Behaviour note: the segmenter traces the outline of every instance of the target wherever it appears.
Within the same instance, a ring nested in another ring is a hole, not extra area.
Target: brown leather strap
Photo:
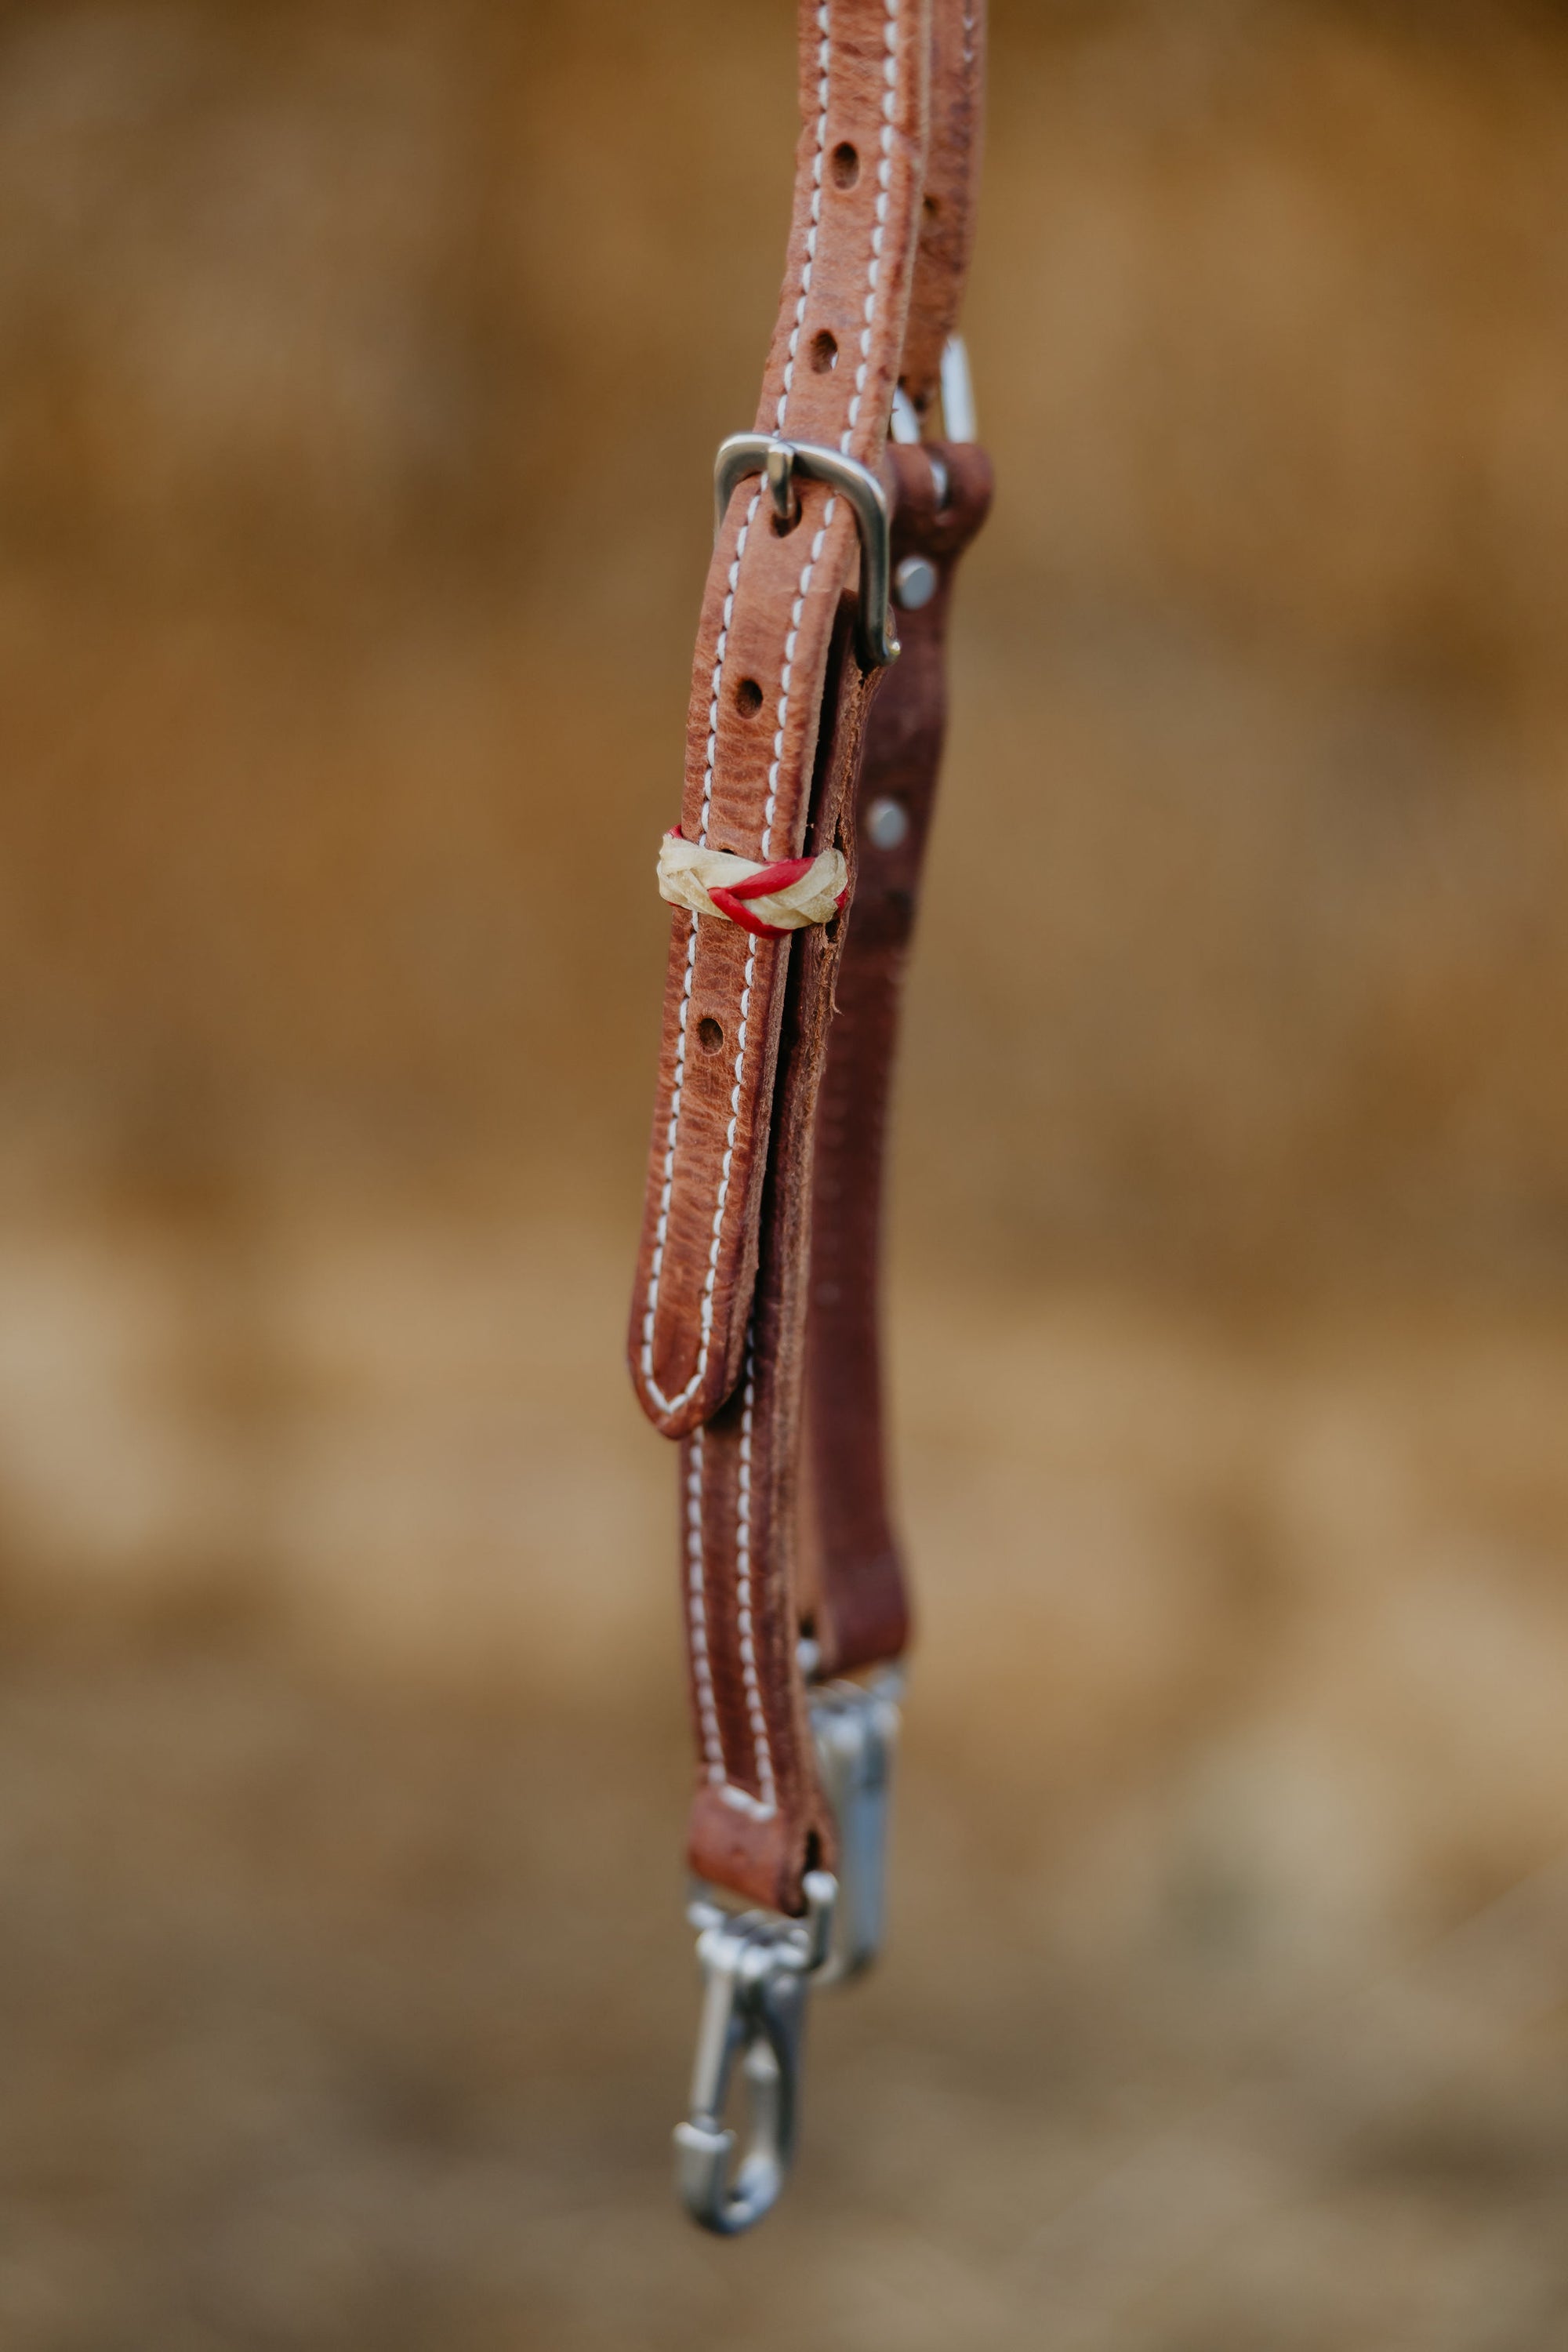
[[[689,1857],[699,1876],[780,1910],[798,1909],[800,1876],[815,1859],[832,1861],[832,1826],[820,1803],[795,1644],[797,1616],[810,1624],[828,1673],[899,1656],[908,1630],[902,1576],[885,1501],[878,1358],[878,1246],[884,1122],[903,971],[944,726],[946,618],[952,571],[989,506],[990,467],[977,448],[889,449],[896,496],[894,545],[900,556],[924,553],[939,578],[931,604],[900,617],[904,652],[874,697],[843,648],[827,763],[807,845],[814,851],[837,834],[855,845],[854,899],[841,939],[809,931],[796,942],[780,1045],[773,1140],[760,1224],[762,1255],[749,1349],[736,1395],[683,1448],[682,1484],[688,1650],[700,1771],[689,1836]],[[910,832],[896,849],[878,850],[864,820],[878,798],[900,798]],[[939,511],[935,489],[945,474],[949,496]]]
[[[799,1910],[803,1870],[831,1856],[832,1828],[818,1791],[796,1646],[801,1423],[817,1108],[848,917],[784,940],[757,940],[714,916],[678,915],[673,926],[647,1202],[631,1322],[633,1379],[656,1426],[682,1439],[682,1545],[699,1775],[689,1854],[701,1876],[783,1911]],[[789,264],[759,415],[760,431],[835,447],[874,467],[880,463],[896,373],[920,413],[930,409],[967,260],[977,139],[980,26],[973,0],[811,0],[802,12],[803,120]],[[761,860],[842,848],[855,889],[858,780],[879,677],[860,672],[852,637],[857,540],[844,499],[805,483],[795,526],[777,531],[759,484],[745,482],[730,502],[710,575],[695,663],[681,828],[687,838]],[[845,1313],[850,1354],[871,1376],[816,1380],[816,1425],[840,1398],[859,1435],[816,1451],[821,1503],[857,1521],[847,1544],[823,1547],[814,1583],[820,1617],[845,1655],[894,1647],[882,1496],[876,1400],[874,1271]],[[895,689],[880,770],[928,802],[940,743],[942,625],[952,563],[984,514],[987,481],[977,452],[951,453],[952,498],[940,513],[929,456],[900,448],[886,458],[899,549],[928,546],[942,577],[934,612],[909,614],[910,684]],[[902,948],[873,907],[858,985],[865,1010],[843,1063],[845,1088],[864,1076],[874,1150],[853,1181],[852,1217],[874,1227],[879,1190],[879,1136]],[[928,92],[940,150],[928,175]],[[873,1632],[848,1632],[858,1610]]]
[[[825,1676],[899,1658],[908,1643],[909,1606],[900,1556],[889,1509],[882,1424],[879,1295],[886,1123],[901,995],[945,732],[947,621],[956,562],[984,520],[992,493],[989,463],[977,447],[940,445],[923,451],[895,449],[900,489],[893,532],[895,562],[917,555],[931,564],[937,583],[929,603],[900,615],[901,655],[869,713],[859,797],[858,867],[852,914],[838,965],[816,1139],[805,1404],[810,1538],[803,1545],[802,1608]]]
[[[936,0],[932,9],[929,142],[915,270],[900,380],[923,425],[938,393],[943,348],[957,327],[973,247],[981,161],[985,34],[984,0]]]
[[[992,494],[988,461],[973,446],[929,446],[923,456],[897,447],[893,561],[923,556],[938,576],[931,601],[900,615],[900,656],[868,718],[859,808],[860,868],[839,971],[818,1114],[805,1416],[806,1479],[801,1591],[804,1627],[816,1642],[819,1672],[831,1675],[900,1657],[910,1630],[907,1584],[888,1504],[880,1370],[879,1271],[886,1124],[902,986],[945,731],[947,622],[955,562],[984,522]],[[901,383],[922,424],[937,398],[943,348],[956,327],[973,246],[981,148],[985,28],[983,0],[952,0],[934,9],[930,148]],[[890,802],[907,830],[881,846],[864,821],[879,801]]]
[[[765,372],[756,429],[833,447],[875,469],[881,457],[906,329],[924,180],[931,0],[809,0],[801,14],[802,115],[794,216],[781,307]],[[758,1225],[789,943],[756,939],[723,921],[683,914],[673,922],[655,1111],[655,1141],[630,1331],[633,1376],[645,1410],[666,1434],[683,1435],[710,1418],[740,1380],[757,1259]],[[710,570],[694,661],[680,828],[688,839],[762,861],[801,855],[835,616],[858,561],[854,519],[846,501],[819,482],[802,484],[797,521],[784,533],[774,528],[760,481],[746,481],[732,495]]]

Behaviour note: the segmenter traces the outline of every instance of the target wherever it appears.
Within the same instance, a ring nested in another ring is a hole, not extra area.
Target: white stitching
[[[695,1392],[706,1372],[711,1336],[712,1307],[724,1211],[727,1202],[739,1107],[739,1087],[746,1041],[751,984],[754,969],[755,941],[750,944],[743,979],[731,1111],[717,1194],[709,1261],[700,1308],[700,1344],[696,1368],[685,1388],[673,1400],[666,1397],[652,1376],[653,1344],[663,1257],[673,1192],[673,1175],[684,1083],[688,1021],[698,935],[698,917],[691,917],[678,1026],[678,1039],[660,1198],[644,1316],[641,1366],[649,1394],[664,1412],[679,1410]],[[706,845],[716,757],[719,699],[742,556],[763,494],[761,483],[749,503],[730,568],[712,675],[699,838]]]
[[[737,1515],[736,1609],[743,1690],[760,1795],[756,1796],[729,1780],[711,1670],[705,1598],[702,1502],[705,1432],[700,1427],[689,1443],[686,1487],[687,1605],[693,1683],[707,1778],[726,1803],[760,1820],[773,1819],[777,1811],[776,1785],[755,1654],[752,1585],[751,1517],[752,1440],[755,1394],[754,1366],[749,1341],[741,1447]]]
[[[701,1503],[703,1431],[700,1428],[693,1435],[689,1447],[687,1489],[688,1611],[693,1679],[709,1781],[722,1784],[726,1776],[709,1652],[704,1593]]]
[[[741,1439],[736,1533],[736,1609],[742,1681],[760,1797],[755,1798],[728,1783],[721,1791],[724,1800],[760,1819],[773,1818],[776,1811],[776,1788],[754,1648],[752,1610],[751,1532],[752,1432],[755,1392],[754,1370],[749,1333]]]
[[[818,114],[813,169],[813,185],[800,289],[789,341],[775,418],[775,432],[783,433],[799,341],[811,286],[821,210],[826,134],[828,107],[831,57],[828,0],[823,0],[816,19],[821,37],[818,50]]]
[[[861,405],[868,375],[870,342],[878,299],[882,249],[889,210],[897,91],[898,58],[897,53],[899,0],[887,0],[887,22],[884,27],[884,43],[888,52],[882,70],[886,86],[881,101],[883,122],[879,137],[880,155],[878,170],[878,189],[860,341],[860,357],[855,378],[855,389],[839,447],[847,453]]]
[[[702,1517],[703,1430],[692,1433],[687,1486],[688,1607],[693,1676],[708,1780],[725,1803],[761,1821],[777,1815],[776,1785],[755,1654],[752,1581],[752,1471],[755,1396],[754,1360],[748,1332],[736,1522],[736,1608],[742,1683],[760,1795],[755,1797],[728,1780],[708,1648]],[[697,1369],[679,1397],[666,1401],[652,1377],[652,1349],[684,1077],[687,1017],[693,978],[698,918],[691,917],[661,1197],[644,1321],[642,1368],[649,1393],[665,1411],[677,1410],[695,1391],[705,1373],[711,1338],[712,1297],[738,1120],[756,943],[750,940],[743,976],[726,1146],[721,1170],[701,1309],[701,1339]],[[860,362],[840,446],[847,451],[866,383],[888,209],[896,97],[899,0],[886,0],[883,123]],[[806,594],[836,511],[837,498],[829,496],[799,578],[784,650],[761,847],[764,861],[771,852],[793,668]],[[827,0],[819,8],[819,110],[812,197],[801,282],[774,429],[782,432],[810,286],[819,218],[831,57]],[[705,845],[716,756],[719,697],[741,558],[762,496],[761,485],[750,503],[731,562],[712,676],[700,833]]]
[[[678,1025],[678,1039],[659,1206],[646,1298],[640,1363],[648,1395],[662,1412],[677,1412],[697,1392],[706,1374],[711,1343],[714,1291],[737,1128],[751,992],[755,967],[755,940],[750,942],[743,973],[730,1119],[719,1181],[709,1256],[700,1309],[700,1346],[693,1374],[676,1397],[667,1398],[653,1376],[653,1351],[663,1256],[667,1240],[680,1111],[683,1098],[688,1018],[694,972],[699,919],[692,915]],[[829,0],[824,0],[816,16],[820,32],[818,103],[812,201],[796,312],[777,415],[778,430],[783,428],[799,334],[810,288],[820,211],[831,58]],[[750,502],[730,569],[712,676],[699,840],[706,845],[716,756],[719,698],[741,560],[762,495],[761,483]],[[775,805],[782,736],[782,709],[764,815],[763,855],[767,857]],[[786,646],[785,689],[799,617],[798,597]]]

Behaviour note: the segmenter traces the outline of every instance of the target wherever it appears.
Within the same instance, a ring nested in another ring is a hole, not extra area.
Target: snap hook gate
[[[700,1930],[697,1949],[705,1986],[688,2119],[675,2129],[678,2192],[693,2221],[719,2235],[738,2235],[753,2226],[776,2202],[788,2175],[796,2137],[800,2064],[809,1979],[826,1961],[837,1887],[832,1874],[817,1871],[805,1874],[806,1916],[794,1921],[763,1910],[731,1916],[704,1898],[693,1903],[689,1916]],[[745,2144],[737,2164],[734,2159],[741,2135],[723,2119],[738,2060],[746,2095]]]

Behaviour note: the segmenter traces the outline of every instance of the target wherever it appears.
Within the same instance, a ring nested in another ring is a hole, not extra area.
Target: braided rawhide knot
[[[663,899],[701,914],[718,914],[757,937],[775,939],[809,925],[826,923],[843,907],[848,892],[847,866],[841,851],[829,849],[814,858],[786,859],[763,864],[688,841],[676,827],[661,842],[658,867],[658,889]]]

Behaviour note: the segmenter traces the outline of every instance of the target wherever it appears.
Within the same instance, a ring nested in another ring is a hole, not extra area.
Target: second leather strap
[[[899,488],[893,525],[893,560],[929,565],[931,587],[924,601],[898,616],[902,652],[869,712],[858,802],[856,893],[835,983],[835,1007],[817,1107],[805,1382],[802,1624],[816,1643],[818,1672],[825,1677],[900,1658],[909,1639],[909,1591],[889,1498],[883,1405],[880,1289],[888,1117],[905,978],[946,730],[948,622],[955,568],[988,513],[992,487],[990,463],[978,446],[941,445],[889,450]]]

